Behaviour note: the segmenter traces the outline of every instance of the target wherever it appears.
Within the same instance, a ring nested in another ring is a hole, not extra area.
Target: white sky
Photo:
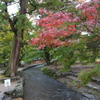
[[[14,5],[8,6],[8,11],[10,15],[12,14],[16,14],[14,13],[18,12],[18,5],[16,4],[12,4]]]

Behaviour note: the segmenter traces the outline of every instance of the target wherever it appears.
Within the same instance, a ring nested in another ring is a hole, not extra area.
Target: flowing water
[[[39,66],[37,67],[33,67],[24,71],[23,73],[24,79],[25,77],[24,92],[24,96],[23,100],[93,100],[91,99],[90,99],[75,91],[70,88],[66,87],[65,85],[54,79],[48,76],[47,76],[40,71],[41,66],[40,68]]]

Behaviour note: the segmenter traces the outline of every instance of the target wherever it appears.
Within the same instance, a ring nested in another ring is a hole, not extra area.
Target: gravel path
[[[25,79],[24,90],[24,96],[23,100],[89,100],[89,99],[85,97],[79,93],[78,93],[75,91],[67,87],[63,84],[56,80],[51,78],[51,77],[45,75],[40,71],[40,67],[35,67],[28,69],[23,72],[23,75]]]

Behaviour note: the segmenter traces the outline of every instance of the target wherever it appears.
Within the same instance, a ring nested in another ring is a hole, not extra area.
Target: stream
[[[38,66],[34,67],[28,69],[24,71],[23,70],[23,75],[25,79],[24,82],[25,80],[24,89],[24,95],[23,100],[90,100],[90,99],[82,95],[82,94],[75,91],[68,87],[56,80],[44,74],[40,71],[41,66],[44,66],[42,65],[36,65]]]

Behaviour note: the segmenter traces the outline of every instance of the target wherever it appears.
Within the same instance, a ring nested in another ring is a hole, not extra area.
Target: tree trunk
[[[8,67],[4,73],[6,76],[12,76],[12,77],[17,75],[18,64],[19,64],[20,51],[22,44],[23,36],[24,32],[23,28],[18,36],[18,34],[14,34],[12,48],[11,57],[9,62]]]
[[[8,76],[9,76],[10,73],[10,76],[16,76],[19,62],[20,52],[22,44],[23,37],[24,31],[26,29],[21,28],[20,30],[16,28],[15,27],[16,21],[14,24],[13,21],[9,18],[8,20],[11,28],[14,33],[14,35],[12,47],[11,57],[9,63],[8,67],[4,74]],[[18,16],[22,15],[26,15],[26,11],[27,7],[26,7],[28,0],[20,0],[20,15]],[[25,20],[25,19],[21,19],[22,25],[23,27]],[[7,13],[7,10],[6,11]]]
[[[24,30],[25,29],[21,29],[20,31],[20,35],[19,33],[16,34],[15,32],[14,37],[13,45],[11,57],[10,63],[11,61],[10,67],[11,65],[11,76],[15,76],[17,73],[17,72],[19,61],[20,52],[23,38]],[[20,4],[21,10],[20,11],[20,15],[25,15],[26,14],[26,10],[27,6],[26,8],[27,0],[20,0]],[[24,19],[22,19],[22,23],[24,23]]]
[[[23,37],[24,31],[24,29],[21,29],[20,32],[20,34],[16,33],[18,34],[14,34],[14,40],[13,44],[14,42],[12,50],[11,65],[11,76],[15,76],[17,72],[19,61],[20,52],[22,44]],[[20,15],[25,15],[26,13],[26,9],[27,9],[26,5],[28,1],[26,0],[20,0],[20,4],[21,10],[20,11]],[[24,24],[24,19],[22,19],[22,23]]]
[[[23,38],[23,33],[25,32],[21,32],[19,37],[17,34],[14,34],[13,46],[12,48],[11,61],[10,59],[11,62],[11,66],[10,64],[11,68],[11,76],[15,76],[17,71],[19,61],[20,51]]]
[[[48,66],[49,65],[51,64],[50,60],[51,62],[50,55],[50,54],[48,50],[47,51],[47,47],[45,47],[44,52],[45,60]]]

